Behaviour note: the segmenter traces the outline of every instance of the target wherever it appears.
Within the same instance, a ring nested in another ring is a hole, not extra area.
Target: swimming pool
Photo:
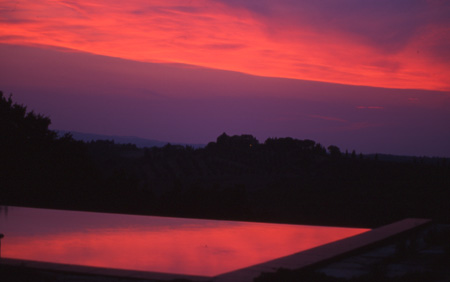
[[[1,257],[6,258],[84,266],[204,276],[213,276],[275,259],[365,232],[369,229],[246,222],[130,215],[58,210],[3,206],[0,210],[0,230],[5,236],[2,240]]]

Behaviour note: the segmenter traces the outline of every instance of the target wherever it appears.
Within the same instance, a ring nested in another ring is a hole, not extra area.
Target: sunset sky
[[[207,143],[225,131],[229,134],[253,134],[262,142],[269,137],[291,137],[318,141],[326,146],[332,144],[341,148],[366,153],[387,153],[413,155],[450,156],[450,2],[441,0],[397,1],[325,0],[321,1],[265,0],[237,1],[233,0],[195,1],[168,0],[106,1],[93,0],[67,1],[46,0],[0,1],[0,89],[7,94],[12,93],[15,100],[52,119],[52,128],[110,135],[129,135],[172,142]]]

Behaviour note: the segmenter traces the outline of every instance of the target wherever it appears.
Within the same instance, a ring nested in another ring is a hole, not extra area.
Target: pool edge
[[[432,220],[428,219],[412,218],[407,218],[357,235],[323,245],[307,250],[259,264],[226,273],[213,277],[213,282],[242,282],[253,281],[254,278],[264,273],[276,272],[280,268],[294,270],[310,267],[336,259],[374,246],[395,238],[404,234],[431,224]]]
[[[62,264],[58,263],[44,262],[29,260],[6,258],[0,258],[0,264],[3,265],[18,267],[24,267],[55,272],[79,274],[107,277],[117,277],[133,279],[144,279],[162,281],[176,280],[182,279],[192,281],[211,281],[213,277],[192,275],[186,274],[179,274],[158,272],[131,270],[110,268],[98,267],[94,267],[78,265]]]

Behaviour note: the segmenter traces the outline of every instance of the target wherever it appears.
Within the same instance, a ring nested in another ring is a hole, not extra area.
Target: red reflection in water
[[[14,231],[14,226],[26,224],[26,220],[15,220],[14,215],[19,208],[14,207],[5,218],[1,216],[2,232],[6,234],[2,246],[3,257],[92,266],[197,275],[212,276],[284,256],[367,231],[362,229],[307,226],[276,224],[166,218],[57,211],[44,211],[52,213],[66,222],[70,222],[79,216],[94,215],[96,220],[113,221],[118,215],[121,219],[120,224],[114,223],[111,229],[100,222],[98,228],[93,220],[89,225],[80,226],[79,230],[53,229],[51,234],[41,230],[29,230],[28,234]],[[39,219],[48,224],[49,216]],[[32,213],[43,210],[24,209]],[[57,221],[52,218],[52,222],[58,226]]]

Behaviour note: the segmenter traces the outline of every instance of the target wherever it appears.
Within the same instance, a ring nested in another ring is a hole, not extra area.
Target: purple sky
[[[223,132],[230,134],[252,134],[262,142],[269,137],[290,137],[315,140],[327,146],[332,144],[349,151],[450,157],[450,30],[450,2],[437,0],[421,1],[362,1],[352,0],[296,1],[292,0],[270,1],[199,0],[189,3],[181,0],[119,1],[80,0],[74,1],[25,0],[0,2],[0,89],[7,94],[13,93],[14,100],[50,117],[53,129],[112,135],[128,135],[171,142],[204,143],[212,141]]]
[[[49,116],[53,120],[51,128],[111,135],[128,135],[174,142],[205,143],[212,141],[223,132],[230,134],[253,134],[262,142],[269,137],[292,137],[302,139],[312,139],[326,145],[335,144],[341,148],[366,153],[388,153],[412,155],[450,156],[450,132],[448,128],[450,101],[448,93],[426,90],[405,90],[343,85],[278,78],[267,78],[226,71],[214,70],[183,65],[144,63],[83,53],[65,52],[53,50],[0,44],[0,51],[4,56],[2,60],[8,71],[3,73],[0,80],[4,93],[13,93],[15,101],[28,105],[29,109]]]

